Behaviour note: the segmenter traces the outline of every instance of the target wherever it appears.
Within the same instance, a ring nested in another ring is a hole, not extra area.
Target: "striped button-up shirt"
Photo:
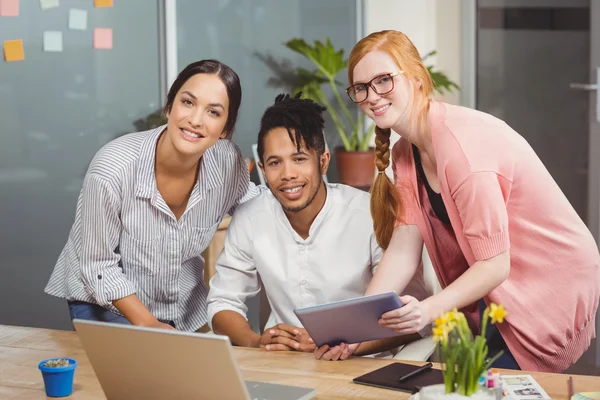
[[[78,201],[74,225],[45,290],[49,294],[67,299],[96,303],[118,314],[111,302],[135,293],[157,319],[164,321],[173,321],[178,329],[193,332],[207,322],[206,299],[208,291],[203,282],[204,261],[201,254],[207,247],[224,215],[232,212],[238,204],[258,194],[259,190],[249,180],[247,166],[237,146],[228,140],[220,140],[205,152],[200,161],[198,180],[193,188],[184,214],[177,220],[157,189],[154,169],[156,144],[165,126],[153,130],[125,135],[105,145],[96,155],[89,166]]]

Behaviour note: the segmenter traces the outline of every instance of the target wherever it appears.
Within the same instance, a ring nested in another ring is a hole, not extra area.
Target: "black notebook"
[[[399,378],[419,368],[418,366],[396,362],[366,374],[353,379],[354,384],[355,383],[412,393],[417,393],[421,388],[425,386],[443,383],[443,378],[442,371],[434,369],[427,370],[400,382]]]

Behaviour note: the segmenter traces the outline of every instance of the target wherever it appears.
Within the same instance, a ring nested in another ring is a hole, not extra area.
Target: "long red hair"
[[[350,53],[348,65],[348,77],[350,84],[353,84],[353,73],[357,64],[367,53],[377,50],[385,52],[392,57],[403,72],[404,76],[413,82],[415,100],[411,112],[411,125],[416,120],[419,127],[429,111],[429,101],[433,88],[433,83],[430,75],[414,45],[406,35],[393,29],[373,33],[362,39],[356,44]],[[403,211],[402,201],[394,185],[384,172],[390,163],[390,129],[382,129],[376,127],[375,149],[376,155],[376,165],[379,172],[371,188],[371,210],[376,238],[381,249],[387,249],[393,232],[396,221],[400,219]]]

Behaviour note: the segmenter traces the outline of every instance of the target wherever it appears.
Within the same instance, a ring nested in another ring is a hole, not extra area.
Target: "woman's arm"
[[[136,294],[136,288],[125,276],[120,265],[121,255],[114,251],[118,246],[122,228],[119,216],[120,209],[118,197],[108,182],[96,174],[88,174],[85,179],[81,197],[81,249],[79,254],[82,278],[86,287],[99,305],[106,306],[113,304],[133,325],[158,326],[165,326],[156,319],[139,299]]]
[[[123,298],[113,301],[113,304],[133,325],[160,328],[174,330],[175,328],[170,325],[158,321],[141,301],[136,294],[132,294]]]
[[[416,225],[401,225],[394,229],[390,243],[381,260],[377,268],[374,276],[366,291],[365,295],[369,295],[391,291],[402,293],[414,275],[417,269],[420,264],[423,246],[423,239]]]
[[[377,267],[374,276],[367,289],[365,295],[375,294],[392,291],[400,293],[404,290],[420,265],[423,245],[423,239],[416,225],[399,225],[394,231],[388,247]],[[361,354],[370,354],[375,352],[387,350],[418,338],[413,336],[405,338],[394,338],[354,344],[344,344],[331,348],[325,345],[315,349],[315,358],[325,360],[344,360],[357,351]]]
[[[490,259],[483,261],[478,261],[472,266],[455,281],[440,292],[424,300],[423,305],[432,320],[444,312],[455,308],[460,309],[477,301],[487,295],[494,289],[504,282],[508,276],[510,269],[510,253],[508,250]]]
[[[439,293],[423,302],[429,314],[434,318],[438,316],[443,312],[455,308],[461,308],[477,301],[487,295],[507,278],[510,270],[510,247],[508,214],[506,202],[511,190],[511,183],[503,177],[493,172],[485,171],[472,173],[455,185],[451,185],[451,194],[459,214],[463,233],[468,242],[473,255],[476,261],[456,280]]]
[[[420,302],[415,298],[408,296],[401,297],[404,307],[385,313],[380,321],[381,326],[393,329],[401,335],[411,334],[417,332],[427,325],[431,323],[442,313],[455,308],[459,309],[475,302],[487,295],[505,280],[510,269],[510,259],[509,250],[488,260],[477,262],[472,266],[455,281],[440,292]]]
[[[461,308],[477,301],[487,295],[507,278],[510,270],[510,247],[508,214],[506,200],[510,194],[511,183],[500,175],[489,171],[484,171],[470,174],[458,182],[450,185],[452,198],[459,214],[463,234],[476,261],[457,279],[440,292],[421,302],[413,298],[406,298],[407,305],[382,316],[382,326],[390,327],[402,334],[413,333],[431,322],[443,312],[456,308]]]

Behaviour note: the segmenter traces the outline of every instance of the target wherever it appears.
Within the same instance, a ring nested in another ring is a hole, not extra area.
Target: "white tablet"
[[[397,336],[399,334],[391,329],[381,327],[378,322],[383,313],[402,307],[398,294],[391,292],[356,298],[293,310],[317,346],[327,344],[332,347],[343,342],[349,344]]]

